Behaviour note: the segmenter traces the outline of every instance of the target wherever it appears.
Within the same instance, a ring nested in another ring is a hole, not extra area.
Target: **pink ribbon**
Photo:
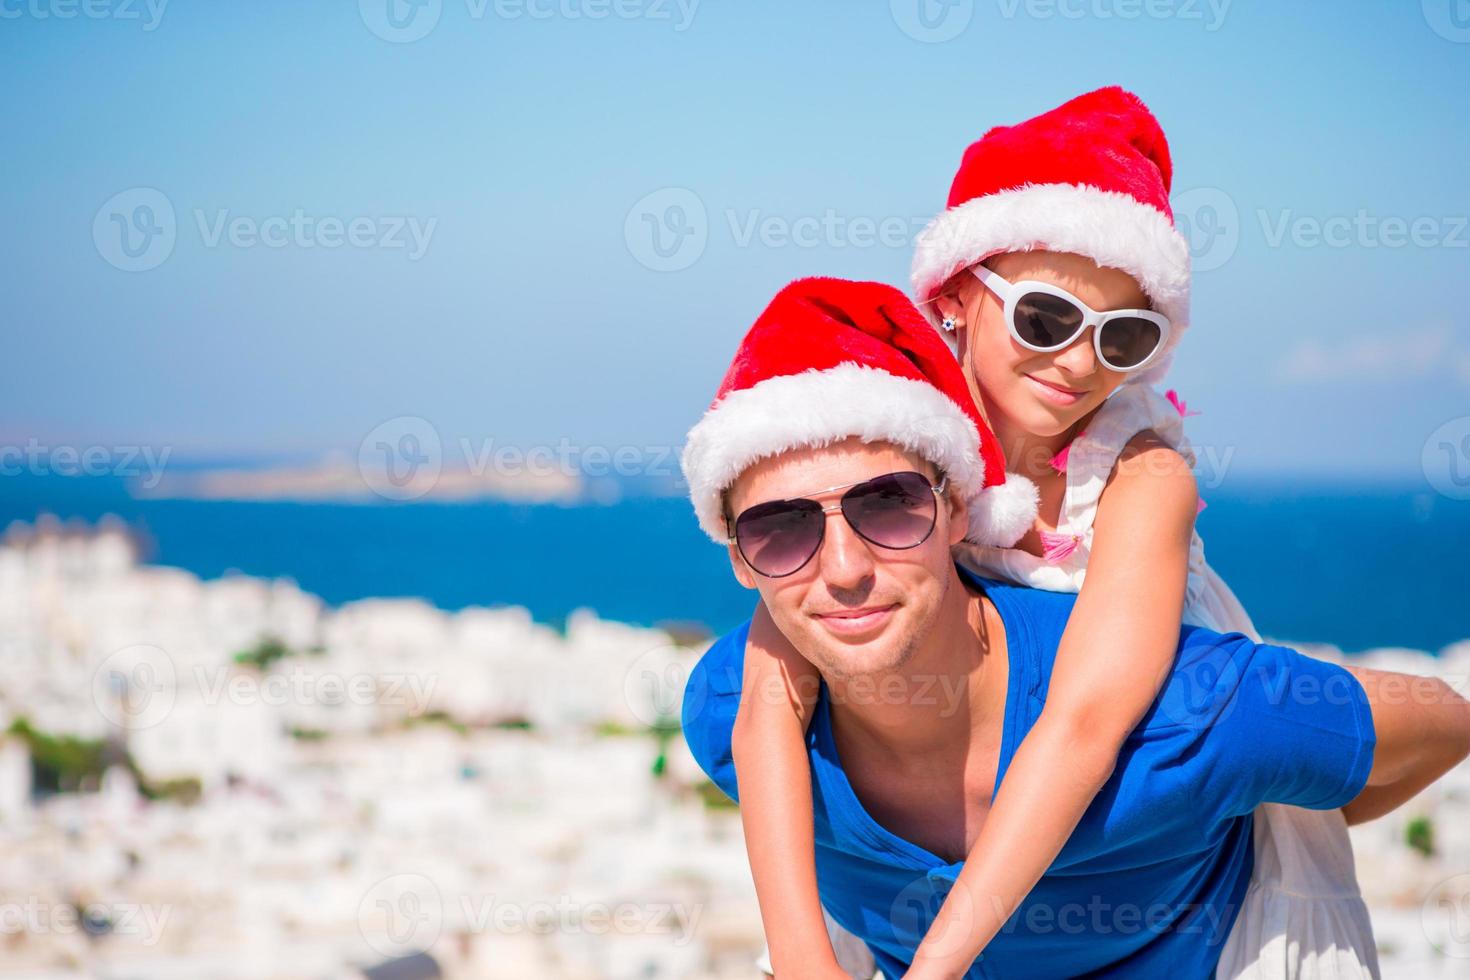
[[[1176,390],[1171,389],[1166,392],[1165,397],[1174,407],[1178,412],[1181,418],[1185,418],[1202,414],[1196,411],[1188,411],[1187,404],[1178,394]]]
[[[1040,536],[1043,547],[1043,559],[1050,563],[1058,563],[1075,553],[1081,542],[1081,535],[1075,534],[1061,534],[1042,530]]]
[[[1067,462],[1071,446],[1071,443],[1065,446],[1049,460],[1049,465],[1058,473],[1066,473]]]

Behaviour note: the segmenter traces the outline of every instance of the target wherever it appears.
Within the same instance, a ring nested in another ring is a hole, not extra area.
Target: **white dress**
[[[1222,954],[1216,976],[1228,980],[1337,980],[1380,976],[1377,949],[1368,912],[1357,883],[1354,856],[1342,811],[1322,811],[1265,803],[1254,811],[1254,871],[1242,907]],[[1098,502],[1119,454],[1135,435],[1149,428],[1194,465],[1195,456],[1184,434],[1180,411],[1152,387],[1127,384],[1110,398],[1071,446],[1065,463],[1066,486],[1057,533],[1076,536],[1076,550],[1054,563],[1020,550],[963,546],[957,558],[983,575],[1052,591],[1078,593],[1084,580]],[[1259,641],[1254,625],[1230,589],[1205,561],[1203,544],[1197,532],[1191,543],[1184,621],[1220,632],[1239,632]]]

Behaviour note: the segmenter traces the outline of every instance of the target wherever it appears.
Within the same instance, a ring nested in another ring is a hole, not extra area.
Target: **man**
[[[976,578],[951,562],[949,548],[977,528],[993,527],[999,454],[956,375],[934,351],[928,326],[900,293],[873,285],[810,279],[787,287],[747,337],[710,412],[692,434],[683,460],[701,524],[729,547],[736,577],[758,590],[774,621],[823,678],[806,739],[812,778],[818,890],[829,915],[868,946],[886,977],[902,977],[949,890],[1018,744],[1040,714],[1061,635],[1076,596],[1033,591]],[[1374,696],[1381,673],[1347,669],[1235,635],[1184,626],[1175,667],[1157,701],[1124,746],[1115,770],[1058,858],[966,976],[1208,977],[1228,937],[1253,867],[1251,810],[1266,801],[1376,816],[1415,794],[1470,753],[1470,706],[1440,681],[1423,679],[1412,698]],[[721,639],[707,652],[686,688],[683,725],[694,756],[724,791],[739,798],[730,751],[748,625]]]

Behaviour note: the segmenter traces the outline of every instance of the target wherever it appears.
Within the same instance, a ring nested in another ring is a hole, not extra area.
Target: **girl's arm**
[[[747,849],[775,977],[846,977],[833,952],[821,911],[815,877],[813,809],[809,764],[805,747],[805,729],[819,689],[820,674],[795,649],[775,625],[763,604],[757,605],[746,647],[742,692],[732,735],[732,754],[736,769]]]
[[[1197,489],[1187,461],[1150,431],[1136,435],[1120,457],[1099,504],[1092,550],[1083,586],[1059,645],[1046,706],[1018,749],[953,888],[917,951],[909,977],[961,977],[1052,863],[1115,766],[1122,743],[1154,701],[1175,659],[1185,599],[1189,550],[1197,508]]]

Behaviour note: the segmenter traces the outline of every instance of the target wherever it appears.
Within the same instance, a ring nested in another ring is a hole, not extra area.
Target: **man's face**
[[[955,576],[949,548],[963,538],[967,525],[966,509],[958,492],[947,491],[938,501],[936,527],[923,543],[911,549],[893,550],[874,545],[857,535],[836,506],[845,490],[818,493],[831,487],[842,487],[893,472],[916,471],[937,482],[935,466],[888,443],[868,444],[852,439],[822,449],[798,450],[761,461],[745,471],[726,495],[726,512],[732,519],[753,505],[804,496],[835,508],[825,516],[825,532],[819,552],[795,574],[770,579],[751,568],[732,543],[729,553],[736,576],[745,587],[758,589],[776,625],[802,654],[828,678],[841,679],[882,673],[902,667],[929,632]]]

